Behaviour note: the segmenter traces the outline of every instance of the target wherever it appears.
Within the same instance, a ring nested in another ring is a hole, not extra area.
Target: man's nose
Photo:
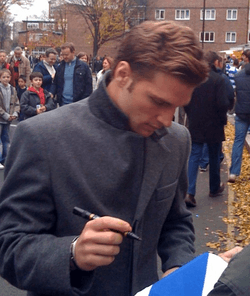
[[[175,110],[177,108],[173,107],[171,108],[169,108],[161,110],[161,111],[157,118],[158,122],[159,122],[165,126],[167,126],[165,127],[171,126],[172,121],[173,121]]]

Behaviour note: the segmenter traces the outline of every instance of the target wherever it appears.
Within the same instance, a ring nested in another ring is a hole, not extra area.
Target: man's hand
[[[243,248],[238,246],[236,247],[235,247],[232,249],[226,252],[219,254],[219,256],[227,262],[229,263],[229,262],[235,255],[243,250]]]
[[[123,237],[121,233],[132,230],[131,226],[126,222],[122,220],[115,218],[106,216],[88,222],[85,226],[83,230],[76,243],[75,250],[75,261],[78,267],[83,270],[88,271],[93,270],[99,266],[103,266],[111,264],[115,260],[115,256],[120,253],[120,249],[119,245],[123,242]],[[113,232],[118,230],[120,233]],[[111,229],[115,231],[111,231]]]
[[[8,120],[10,122],[16,119],[18,117],[14,116],[10,116]]]
[[[170,269],[165,272],[162,276],[162,278],[163,278],[168,275],[175,271],[176,270],[180,268],[178,267],[174,267]]]

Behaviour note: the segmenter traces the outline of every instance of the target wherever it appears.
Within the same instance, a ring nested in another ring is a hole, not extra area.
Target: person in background
[[[22,75],[26,77],[26,85],[29,86],[30,82],[29,77],[31,73],[31,69],[29,60],[25,57],[23,56],[21,47],[17,47],[14,49],[14,53],[13,55],[9,57],[8,61],[7,61],[13,69],[13,75],[11,79],[10,84],[15,87],[16,87],[18,83],[18,79],[20,75]]]
[[[48,48],[45,53],[45,58],[37,64],[35,66],[33,72],[40,72],[43,76],[43,81],[42,88],[48,91],[49,92],[51,92],[51,88],[53,80],[55,76],[56,70],[54,66],[55,62],[56,62],[57,54],[56,50],[52,48]]]
[[[26,82],[26,77],[21,75],[18,79],[18,84],[16,88],[17,92],[17,94],[19,101],[20,102],[22,95],[27,89]],[[20,109],[19,120],[20,121],[24,120],[24,115],[21,111]]]
[[[241,58],[242,60],[239,64],[239,70],[242,70],[244,68],[245,64],[249,63],[248,62],[247,55],[247,51],[248,53],[249,49],[247,49],[243,51],[242,54]]]
[[[0,135],[2,147],[2,152],[0,155],[0,169],[4,169],[5,159],[6,159],[10,143],[9,134],[9,130],[10,124],[13,120],[17,119],[20,109],[19,101],[17,95],[15,88],[9,84],[11,77],[11,72],[7,69],[2,69],[0,72]]]
[[[53,96],[57,95],[57,101],[60,106],[72,103],[88,97],[92,92],[92,75],[88,65],[84,62],[78,59],[75,55],[75,48],[73,43],[66,43],[61,46],[61,52],[63,59],[57,69],[55,77],[51,88],[51,92]]]
[[[234,78],[236,86],[236,95],[235,114],[236,112],[235,121],[235,137],[232,151],[231,160],[231,164],[228,182],[233,183],[236,181],[236,177],[240,175],[241,170],[242,156],[245,139],[248,130],[250,126],[250,51],[246,52],[247,58],[247,62],[242,70],[237,73]]]
[[[43,75],[39,72],[33,72],[30,76],[31,86],[22,94],[20,102],[21,110],[21,111],[24,115],[24,119],[26,119],[45,112],[55,109],[55,105],[53,101],[49,92],[41,87],[43,82]]]
[[[106,72],[110,70],[112,67],[114,61],[113,58],[109,57],[105,57],[104,61],[103,59],[102,68],[103,66],[102,70],[100,70],[97,74],[97,80],[96,87],[97,89],[102,80]]]
[[[80,52],[77,54],[77,58],[81,60],[89,65],[89,58],[86,52]]]
[[[96,58],[94,60],[94,73],[95,73],[97,74],[100,70],[101,72],[102,66],[103,68],[102,64],[102,61],[100,57],[101,56],[96,56]]]
[[[218,54],[212,51],[206,52],[206,58],[211,70],[210,71],[209,79],[194,90],[191,101],[185,108],[187,114],[189,125],[188,127],[192,138],[192,148],[188,166],[188,178],[189,182],[188,193],[185,199],[186,205],[189,207],[195,207],[196,205],[195,195],[196,191],[196,184],[199,164],[202,154],[204,143],[207,143],[209,154],[209,189],[210,187],[209,197],[216,197],[221,195],[224,190],[224,185],[220,180],[220,158],[222,141],[225,139],[224,130],[224,126],[227,122],[227,118],[226,114],[228,109],[229,103],[226,90],[226,84],[224,78],[218,74],[214,63],[218,58]]]
[[[233,61],[233,65],[230,66],[228,70],[228,76],[234,90],[235,90],[236,86],[235,85],[235,80],[234,78],[236,74],[239,70],[238,68],[239,64],[239,61],[236,57]]]
[[[234,90],[230,81],[228,77],[224,72],[224,68],[223,60],[221,56],[218,56],[218,60],[215,60],[214,65],[216,68],[217,73],[223,77],[225,81],[226,87],[227,96],[229,103],[228,110],[232,110],[234,107]],[[201,172],[205,172],[207,171],[207,167],[209,163],[209,154],[207,144],[205,143],[203,147],[202,157],[201,158],[199,163],[199,167]],[[222,162],[224,158],[224,154],[222,150],[222,145],[221,147],[220,162]]]

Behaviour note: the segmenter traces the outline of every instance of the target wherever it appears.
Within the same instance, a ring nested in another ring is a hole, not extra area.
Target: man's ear
[[[117,83],[119,87],[123,88],[125,86],[129,83],[131,82],[132,77],[132,73],[131,68],[128,62],[124,61],[120,61],[117,65],[114,71],[114,79]]]

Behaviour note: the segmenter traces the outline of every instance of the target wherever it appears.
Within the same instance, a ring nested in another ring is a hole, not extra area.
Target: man
[[[210,190],[209,197],[216,197],[221,195],[224,189],[224,184],[220,182],[220,164],[221,144],[224,139],[224,126],[227,121],[226,115],[229,104],[226,89],[225,79],[217,73],[214,63],[219,59],[217,53],[211,51],[206,54],[206,59],[211,69],[209,79],[204,83],[195,89],[190,103],[185,108],[189,122],[189,129],[192,139],[192,148],[188,166],[188,176],[189,182],[188,193],[185,199],[186,205],[190,207],[195,207],[196,205],[195,195],[196,191],[196,185],[199,163],[202,153],[204,143],[207,143],[209,154],[209,184]]]
[[[162,269],[165,275],[194,257],[194,237],[191,213],[187,210],[184,202],[187,186],[186,170],[190,146],[190,137],[186,128],[171,122],[176,108],[187,104],[195,87],[207,77],[207,68],[199,43],[191,29],[171,22],[145,22],[131,30],[123,40],[118,51],[113,70],[102,82],[99,87],[89,98],[38,116],[36,120],[30,119],[19,124],[13,140],[5,170],[6,180],[1,192],[0,203],[0,274],[10,282],[20,288],[32,291],[29,295],[89,295],[130,296],[158,280],[156,256],[157,251],[162,260]],[[88,222],[71,214],[75,205],[102,217]],[[124,239],[121,233],[133,230],[143,241]],[[57,129],[48,128],[48,122]]]
[[[92,92],[92,77],[91,72],[87,64],[82,61],[75,56],[75,48],[73,43],[66,43],[61,46],[61,54],[63,59],[57,69],[56,73],[51,90],[51,91],[54,96],[57,95],[57,100],[60,106],[72,103],[88,97]]]
[[[242,60],[239,64],[239,69],[242,70],[244,68],[245,64],[249,63],[248,62],[247,55],[247,51],[248,53],[249,49],[247,49],[243,51],[242,54],[241,58]]]
[[[232,158],[229,178],[228,182],[233,183],[236,181],[236,177],[240,175],[241,170],[242,156],[245,139],[248,130],[250,126],[250,98],[249,100],[250,92],[250,85],[249,87],[250,79],[250,51],[247,51],[246,56],[247,54],[248,61],[245,65],[243,69],[235,75],[236,91],[236,96],[237,98],[235,106],[235,114],[236,112],[235,121],[235,136],[232,153]]]
[[[37,64],[35,66],[33,72],[39,72],[43,74],[43,81],[42,88],[46,89],[47,91],[51,92],[51,87],[53,80],[55,76],[56,70],[54,66],[55,62],[56,62],[57,54],[56,50],[52,48],[48,48],[45,52],[45,59]]]
[[[30,77],[31,72],[30,63],[28,59],[24,56],[23,56],[21,47],[17,47],[14,49],[14,53],[7,61],[13,69],[13,75],[10,84],[15,87],[18,85],[18,79],[21,75],[25,76],[26,80],[26,85],[29,86],[30,84],[29,75]]]

